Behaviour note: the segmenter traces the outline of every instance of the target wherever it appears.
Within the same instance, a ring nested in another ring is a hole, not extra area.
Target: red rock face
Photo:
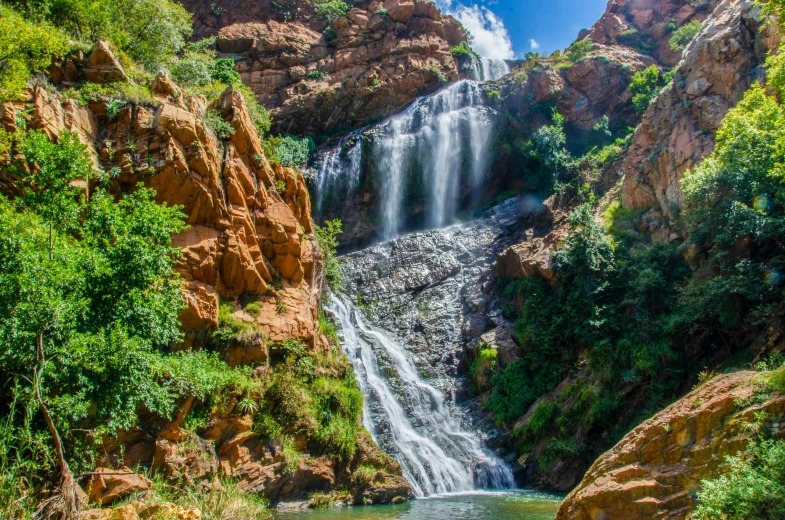
[[[595,462],[578,488],[566,498],[557,515],[557,520],[588,520],[607,519],[644,520],[653,519],[682,520],[696,507],[695,494],[700,488],[700,480],[715,478],[724,471],[723,459],[727,456],[742,452],[756,435],[744,426],[754,421],[754,414],[764,412],[780,418],[785,408],[785,396],[776,392],[760,404],[745,404],[758,390],[753,378],[760,376],[753,372],[741,372],[718,377],[689,394],[631,432],[614,447]],[[785,430],[777,425],[775,437],[785,437]]]
[[[162,76],[152,85],[160,106],[126,105],[114,120],[107,119],[103,102],[85,107],[39,88],[30,95],[34,107],[29,126],[42,130],[54,140],[64,131],[76,132],[105,171],[116,166],[121,172],[112,189],[122,192],[133,190],[139,181],[156,190],[158,203],[182,206],[190,228],[173,237],[173,243],[184,251],[176,269],[183,275],[187,309],[180,315],[184,330],[208,329],[217,327],[219,297],[230,299],[249,294],[257,296],[262,310],[257,317],[238,312],[240,319],[257,322],[268,340],[303,339],[312,349],[322,345],[317,329],[321,259],[313,237],[309,197],[302,175],[292,169],[270,166],[264,155],[261,142],[241,95],[230,89],[212,106],[235,130],[228,140],[219,140],[201,119],[207,104],[203,98],[185,99],[178,87]],[[237,353],[238,360],[258,358],[260,354]],[[14,111],[11,105],[4,106],[4,114]]]
[[[714,137],[727,111],[739,101],[752,83],[764,79],[762,64],[771,49],[775,49],[779,39],[772,25],[765,23],[758,8],[741,0],[725,0],[715,10],[693,42],[687,49],[671,84],[654,101],[637,130],[623,166],[624,175],[622,200],[625,208],[637,210],[651,208],[651,231],[658,239],[667,240],[675,236],[671,226],[673,215],[681,208],[683,200],[679,183],[685,172],[693,168],[714,149]]]
[[[661,63],[667,66],[674,66],[681,59],[681,52],[674,52],[669,45],[673,27],[680,27],[693,20],[705,20],[721,0],[709,0],[702,2],[695,2],[687,0],[610,0],[606,10],[600,19],[588,32],[588,38],[597,43],[608,45],[613,44],[645,49]]]
[[[418,97],[436,91],[441,86],[440,77],[452,80],[459,78],[458,66],[448,49],[467,39],[466,31],[452,17],[444,17],[430,0],[397,0],[375,1],[353,8],[346,16],[334,19],[330,28],[317,19],[306,3],[292,9],[293,17],[290,22],[268,2],[228,1],[216,3],[225,11],[216,17],[213,1],[189,0],[183,4],[195,14],[195,31],[201,36],[216,35],[218,53],[234,58],[244,83],[251,87],[260,102],[270,110],[275,120],[274,131],[305,135],[355,127],[396,113]]]

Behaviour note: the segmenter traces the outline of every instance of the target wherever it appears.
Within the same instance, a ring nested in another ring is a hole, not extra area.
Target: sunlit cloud
[[[514,59],[515,55],[509,33],[502,20],[486,7],[459,5],[455,8],[447,7],[447,13],[453,16],[460,21],[472,36],[472,49],[481,56],[488,58],[505,59]]]
[[[530,39],[530,47],[532,51],[535,51],[540,49],[540,44],[534,39]]]

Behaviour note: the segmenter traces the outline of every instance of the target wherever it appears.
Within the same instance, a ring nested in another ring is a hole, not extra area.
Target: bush
[[[566,57],[570,62],[575,63],[581,60],[591,51],[593,43],[590,39],[584,39],[575,42],[569,46],[566,52]]]
[[[702,22],[699,20],[694,20],[690,22],[675,30],[675,31],[669,41],[669,44],[672,51],[677,52],[683,51],[695,37],[702,27]]]
[[[203,118],[203,120],[207,126],[211,129],[219,139],[228,139],[234,135],[235,130],[230,123],[225,120],[215,109],[206,109]]]
[[[299,138],[287,135],[287,136],[278,137],[270,136],[263,142],[265,155],[271,164],[287,167],[293,167],[302,166],[306,164],[315,150],[315,144],[311,138]]]
[[[49,66],[53,60],[64,56],[70,47],[64,35],[57,29],[47,24],[33,24],[25,20],[11,9],[0,6],[0,48],[2,52],[0,59],[0,102],[20,100],[31,74]]]
[[[746,456],[727,457],[728,471],[717,479],[701,481],[701,489],[698,493],[698,506],[690,517],[693,520],[772,520],[785,518],[785,441],[764,440],[751,444]]]
[[[728,112],[717,135],[715,150],[701,165],[685,176],[681,184],[688,211],[684,216],[692,241],[709,255],[708,261],[684,289],[682,297],[689,311],[688,319],[708,330],[716,330],[728,334],[738,334],[768,324],[774,324],[781,314],[777,310],[781,296],[780,274],[785,266],[785,255],[779,245],[785,230],[785,189],[778,179],[785,156],[785,112],[774,96],[768,96],[761,85],[753,85],[740,103]],[[747,240],[746,249],[750,254],[741,259],[728,252]]]
[[[476,53],[472,50],[468,42],[464,41],[458,45],[454,46],[450,49],[450,53],[454,56],[460,58],[473,59],[476,57]]]
[[[659,93],[662,87],[663,83],[659,68],[655,65],[652,65],[646,69],[633,75],[629,87],[633,96],[632,100],[634,109],[639,115],[644,113],[648,108],[652,101]]]
[[[337,248],[339,243],[336,237],[342,233],[342,222],[338,219],[325,222],[324,226],[314,226],[314,233],[323,255],[323,263],[324,275],[328,285],[336,292],[340,292],[343,288],[344,280],[341,271],[342,264],[337,252]]]
[[[342,0],[311,0],[314,9],[317,17],[322,20],[331,21],[332,19],[345,16],[350,9],[350,5]]]

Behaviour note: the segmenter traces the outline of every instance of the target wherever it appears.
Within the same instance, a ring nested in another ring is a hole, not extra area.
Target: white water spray
[[[495,81],[510,73],[510,69],[505,60],[481,57],[481,58],[472,58],[472,76],[474,80],[484,82]]]
[[[368,132],[372,135],[367,153],[372,155],[364,161],[362,139],[356,134],[344,140],[341,147],[322,154],[318,169],[316,207],[317,216],[324,216],[326,200],[329,194],[330,204],[339,205],[348,201],[363,175],[363,164],[371,164],[379,177],[379,194],[378,215],[381,238],[388,240],[399,236],[403,223],[404,201],[419,197],[427,212],[426,225],[435,229],[451,223],[460,208],[461,186],[479,187],[486,174],[488,149],[492,129],[491,114],[492,110],[482,105],[482,92],[477,81],[460,81],[435,94],[420,99],[403,112],[390,118]],[[423,190],[420,194],[411,194],[412,190]]]
[[[468,492],[480,489],[512,489],[515,485],[512,473],[508,466],[483,447],[482,442],[476,434],[463,430],[457,420],[451,415],[442,393],[422,380],[407,352],[385,332],[367,325],[358,309],[336,296],[331,296],[328,309],[342,325],[343,348],[353,365],[356,377],[365,397],[363,418],[365,426],[378,442],[379,434],[389,435],[405,476],[417,497],[448,493]],[[396,393],[380,369],[378,355],[390,363],[395,377],[400,380],[400,390]]]

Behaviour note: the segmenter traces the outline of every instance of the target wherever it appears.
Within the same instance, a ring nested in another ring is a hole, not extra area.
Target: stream
[[[526,492],[500,492],[498,493],[484,493],[449,495],[417,500],[404,504],[388,506],[361,506],[280,513],[274,515],[275,520],[468,520],[554,520],[562,498],[546,494]]]

